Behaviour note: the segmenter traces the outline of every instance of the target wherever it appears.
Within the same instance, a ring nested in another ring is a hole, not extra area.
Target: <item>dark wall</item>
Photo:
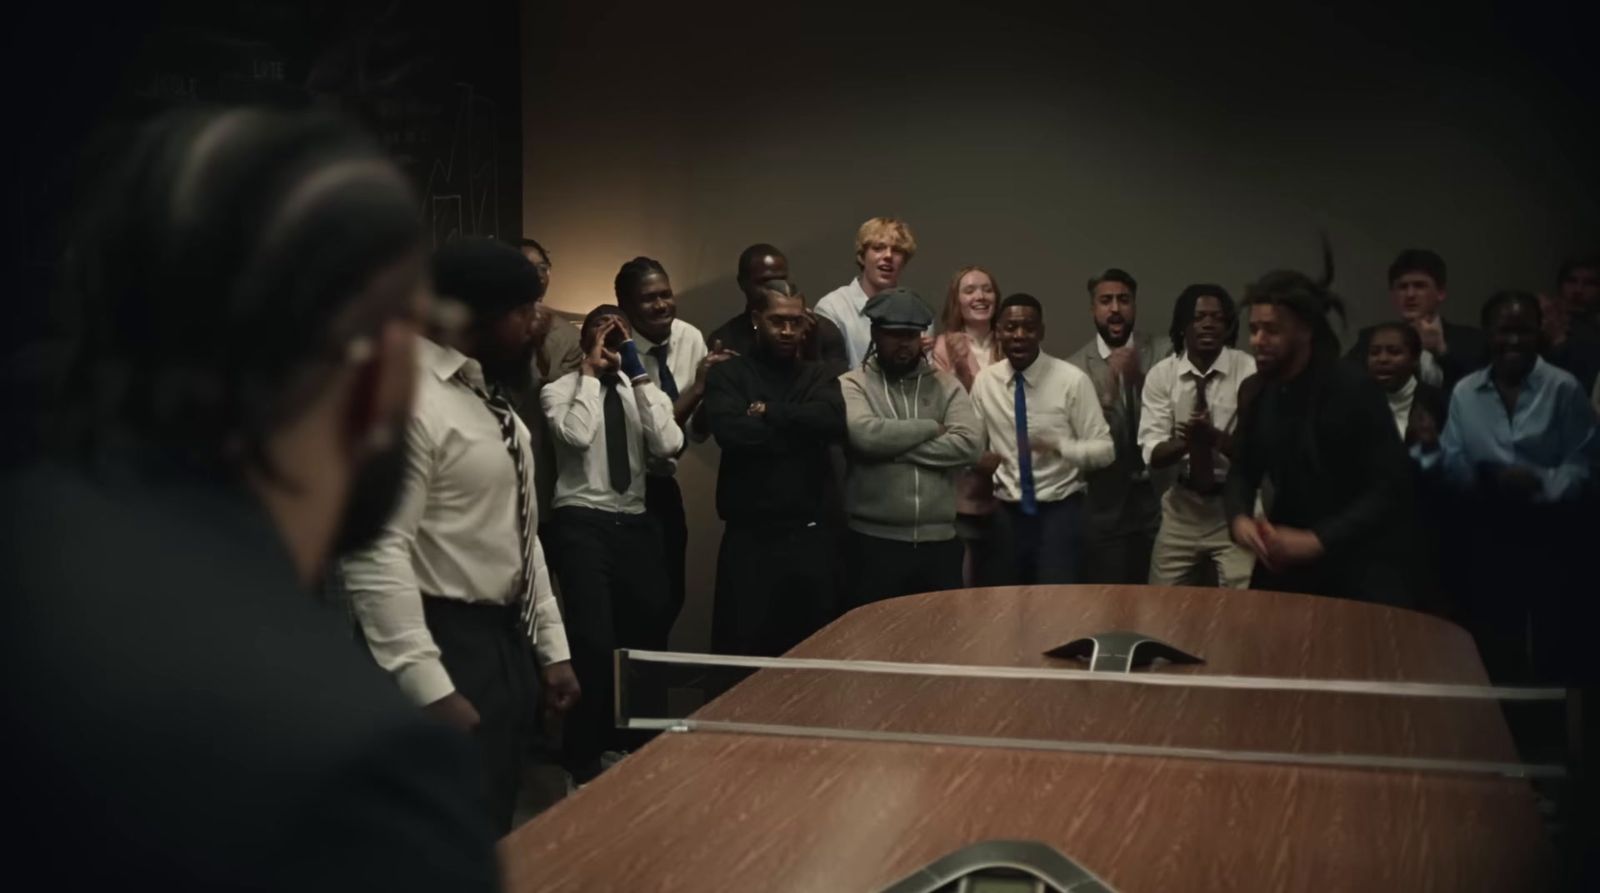
[[[437,244],[464,234],[519,238],[522,184],[519,8],[515,0],[348,0],[168,0],[158,3],[124,3],[93,9],[78,4],[34,5],[16,12],[6,31],[5,67],[14,102],[7,108],[8,132],[0,141],[9,155],[3,210],[9,274],[0,399],[22,410],[45,397],[39,382],[60,359],[62,341],[72,325],[69,309],[47,299],[56,280],[64,240],[79,203],[96,199],[94,177],[112,162],[138,123],[168,108],[214,103],[334,109],[365,124],[416,183],[421,211]]]

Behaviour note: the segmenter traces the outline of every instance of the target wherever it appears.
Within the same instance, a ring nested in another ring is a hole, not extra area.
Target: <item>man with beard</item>
[[[613,305],[600,305],[586,317],[580,337],[585,356],[580,370],[562,377],[541,391],[541,401],[555,446],[558,470],[553,506],[557,517],[555,550],[574,665],[593,695],[580,703],[565,727],[564,761],[576,784],[586,783],[601,771],[604,752],[612,763],[626,747],[611,715],[614,648],[664,650],[679,607],[673,600],[661,525],[647,510],[647,462],[669,460],[681,451],[685,438],[674,417],[672,401],[651,381],[622,310]]]
[[[847,369],[854,369],[860,366],[871,343],[870,323],[863,314],[866,302],[880,292],[897,286],[906,264],[915,256],[917,245],[909,226],[904,221],[891,217],[875,217],[863,223],[858,230],[855,245],[855,260],[860,272],[853,280],[826,295],[817,303],[816,314],[834,324],[844,334]]]
[[[376,543],[341,563],[346,584],[372,654],[406,696],[440,720],[474,734],[482,751],[490,819],[501,834],[510,829],[520,778],[521,759],[534,732],[536,698],[541,687],[533,666],[534,651],[543,667],[543,695],[548,707],[564,712],[580,694],[536,528],[532,458],[527,430],[511,407],[502,389],[527,386],[534,346],[530,326],[542,290],[536,270],[518,250],[484,238],[445,244],[433,256],[433,279],[439,297],[460,304],[468,321],[446,344],[419,339],[417,401],[406,429],[405,477],[398,508]]]
[[[334,551],[370,540],[393,506],[403,460],[401,439],[415,384],[415,334],[429,307],[416,201],[403,176],[366,137],[331,119],[235,110],[171,115],[119,145],[119,166],[88,195],[99,196],[69,254],[78,335],[60,441],[49,463],[10,472],[0,486],[11,523],[0,542],[8,754],[22,770],[8,781],[7,806],[28,818],[8,834],[13,872],[44,886],[181,890],[494,890],[499,886],[469,741],[421,716],[350,642],[339,617],[316,604],[310,592]]]
[[[1447,269],[1443,257],[1428,249],[1407,249],[1399,254],[1388,269],[1388,286],[1391,299],[1400,318],[1416,330],[1424,346],[1418,373],[1419,381],[1442,389],[1447,396],[1461,378],[1484,365],[1487,360],[1484,336],[1481,330],[1445,320],[1440,311],[1446,299]],[[1365,369],[1373,328],[1362,329],[1345,359],[1354,366]]]
[[[1085,527],[1084,580],[1089,583],[1142,584],[1148,580],[1151,554],[1160,517],[1160,505],[1138,441],[1144,378],[1164,353],[1148,333],[1134,331],[1137,318],[1137,282],[1126,271],[1112,267],[1087,283],[1096,336],[1068,360],[1090,376],[1115,445],[1115,459],[1110,466],[1088,474]]]
[[[851,590],[847,607],[908,594],[954,589],[962,585],[963,544],[956,537],[955,473],[978,462],[984,438],[966,391],[953,374],[936,372],[922,354],[922,337],[932,322],[932,313],[913,291],[897,288],[878,293],[864,311],[872,325],[873,346],[863,367],[846,373],[840,381],[846,412],[850,463],[846,481],[845,504],[849,530],[846,551]]]
[[[1409,460],[1382,392],[1364,371],[1338,359],[1338,340],[1327,317],[1330,312],[1342,313],[1342,303],[1328,288],[1332,263],[1320,282],[1294,271],[1273,271],[1248,288],[1245,300],[1258,374],[1245,384],[1235,450],[1223,491],[1232,538],[1257,557],[1251,588],[1332,596],[1409,606],[1415,590],[1414,506]],[[1272,484],[1266,520],[1256,518],[1257,497],[1265,480]]]
[[[1081,581],[1085,475],[1111,464],[1116,452],[1091,381],[1081,369],[1040,350],[1045,331],[1042,306],[1034,296],[1018,292],[1001,301],[994,328],[1007,362],[990,364],[973,380],[972,399],[985,428],[990,451],[977,466],[994,475],[995,493],[1009,515],[1014,547],[1014,582],[1018,584],[1073,584]]]
[[[746,248],[739,256],[736,281],[746,302],[742,311],[710,334],[707,345],[712,353],[723,352],[746,354],[754,349],[756,337],[753,315],[764,300],[762,286],[771,281],[790,280],[787,258],[779,249],[767,243],[757,243]],[[818,360],[842,372],[847,368],[848,360],[844,337],[837,326],[826,318],[812,313],[813,324],[801,354],[805,360]]]
[[[829,448],[844,435],[843,408],[838,379],[827,367],[801,359],[802,347],[813,324],[802,293],[784,279],[762,285],[763,300],[754,315],[757,337],[754,350],[713,367],[708,375],[704,410],[722,452],[716,494],[718,513],[726,523],[719,554],[713,620],[713,646],[719,653],[777,655],[786,651],[831,620],[835,609],[836,532],[829,523],[825,497],[830,469]]]

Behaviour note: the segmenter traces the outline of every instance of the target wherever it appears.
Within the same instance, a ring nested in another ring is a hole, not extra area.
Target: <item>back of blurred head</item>
[[[81,302],[82,327],[67,387],[64,452],[87,461],[130,449],[246,483],[259,494],[303,564],[324,559],[329,545],[352,546],[375,536],[393,505],[403,467],[403,433],[415,383],[414,348],[418,319],[427,311],[420,225],[412,192],[401,173],[358,131],[334,118],[250,110],[181,112],[158,119],[139,133],[98,195],[69,251],[67,297]]]
[[[533,325],[545,287],[537,268],[520,250],[488,238],[468,238],[442,245],[432,256],[433,287],[444,307],[458,309],[459,327],[452,331],[435,333],[438,340],[478,361],[488,382],[520,389],[530,384],[536,347]]]

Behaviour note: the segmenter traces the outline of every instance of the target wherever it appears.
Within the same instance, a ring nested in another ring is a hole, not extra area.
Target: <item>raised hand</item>
[[[1437,356],[1442,356],[1448,351],[1442,327],[1442,318],[1436,315],[1431,319],[1416,318],[1410,322],[1419,335],[1423,348]]]

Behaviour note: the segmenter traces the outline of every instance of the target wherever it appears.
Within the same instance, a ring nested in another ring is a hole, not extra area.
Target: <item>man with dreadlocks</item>
[[[1151,585],[1192,585],[1203,579],[1198,572],[1209,564],[1219,585],[1240,589],[1249,585],[1255,556],[1231,540],[1221,492],[1235,448],[1234,434],[1240,386],[1257,368],[1251,356],[1232,347],[1237,331],[1236,304],[1220,285],[1197,284],[1186,287],[1176,302],[1170,329],[1173,354],[1154,365],[1145,381],[1138,442],[1144,461],[1152,470],[1178,466],[1177,482],[1163,496],[1161,521],[1152,556],[1149,578]]]
[[[1338,359],[1339,344],[1327,316],[1332,312],[1343,315],[1342,302],[1328,288],[1333,269],[1329,258],[1321,282],[1295,271],[1269,272],[1246,291],[1250,338],[1259,373],[1249,386],[1238,430],[1238,444],[1226,480],[1224,495],[1233,539],[1257,556],[1252,588],[1329,595],[1397,605],[1410,604],[1412,584],[1409,562],[1413,504],[1408,459],[1382,392],[1362,371]],[[1264,481],[1269,484],[1266,519],[1257,519],[1254,509]]]

